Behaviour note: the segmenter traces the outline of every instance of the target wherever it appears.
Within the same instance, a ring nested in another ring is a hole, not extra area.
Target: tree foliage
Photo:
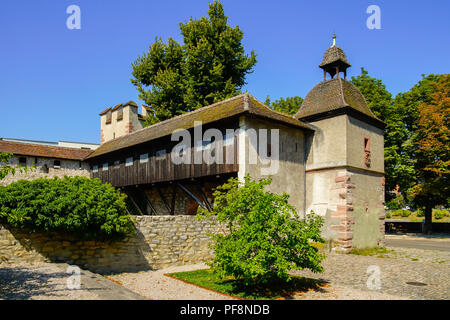
[[[215,256],[210,265],[214,271],[223,277],[230,276],[242,280],[247,284],[266,283],[274,279],[289,280],[288,270],[308,268],[314,272],[322,272],[321,262],[324,257],[317,249],[311,245],[311,241],[325,242],[321,235],[321,227],[324,221],[321,217],[310,215],[304,220],[299,217],[294,207],[288,203],[289,194],[278,195],[264,190],[271,182],[271,178],[254,181],[247,175],[244,182],[240,183],[236,178],[232,178],[214,192],[215,201],[213,211],[209,212],[203,210],[198,214],[202,216],[217,215],[217,220],[225,225],[226,234],[213,234]]]
[[[411,195],[414,199],[416,203],[425,208],[425,218],[431,220],[431,216],[432,208],[437,205],[448,205],[450,198],[450,132],[449,128],[450,106],[450,75],[442,75],[438,81],[430,84],[432,90],[430,96],[418,105],[418,116],[415,154],[417,159],[416,163],[417,183],[411,188]]]
[[[386,123],[384,135],[385,141],[384,151],[386,179],[386,200],[390,201],[394,195],[388,192],[396,189],[397,185],[400,187],[400,192],[406,192],[413,184],[415,180],[415,172],[414,167],[415,161],[410,152],[411,140],[411,133],[404,124],[404,120],[405,116],[402,107],[399,111],[399,105],[388,91],[382,81],[369,76],[367,71],[361,67],[361,74],[355,77],[352,77],[351,81],[361,92],[364,96],[369,106],[376,116]]]
[[[183,45],[170,37],[165,45],[161,39],[157,39],[151,46],[148,52],[137,58],[133,65],[132,82],[140,93],[138,97],[146,102],[152,110],[145,124],[149,125],[221,100],[237,95],[244,84],[246,75],[252,72],[252,69],[256,62],[256,56],[254,51],[247,55],[242,44],[243,32],[238,26],[232,28],[229,24],[222,5],[219,1],[215,1],[209,5],[208,17],[203,17],[198,20],[192,18],[186,23],[180,23],[180,30],[183,37]]]
[[[302,102],[303,104],[303,100],[301,97],[297,96],[291,97],[281,98],[273,102],[272,103],[268,95],[266,99],[265,104],[273,109],[273,110],[291,115],[295,115],[298,111],[300,109]]]
[[[91,179],[84,177],[65,177],[61,179],[57,178],[49,179],[43,178],[31,181],[21,180],[0,188],[0,221],[15,227],[29,230],[33,232],[46,232],[53,231],[76,235],[85,238],[98,238],[119,236],[134,232],[134,228],[129,216],[125,212],[125,195],[108,184],[104,184],[98,179]]]

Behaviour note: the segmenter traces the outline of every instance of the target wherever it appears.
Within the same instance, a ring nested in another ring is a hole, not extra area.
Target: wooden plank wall
[[[155,157],[154,150],[148,151],[149,155],[147,163],[141,163],[139,155],[134,154],[133,165],[127,167],[124,160],[132,155],[124,155],[121,159],[109,159],[99,163],[95,163],[98,167],[98,172],[92,172],[92,177],[99,178],[104,182],[108,182],[117,187],[155,183],[195,178],[235,172],[239,171],[238,156],[238,137],[234,136],[234,143],[227,146],[223,146],[223,164],[208,164],[202,161],[202,164],[194,164],[194,148],[187,149],[191,154],[192,164],[182,164],[176,165],[171,160],[171,150],[167,150],[166,155]],[[103,171],[103,164],[108,162],[108,169]],[[120,165],[116,167],[113,163],[118,160],[120,160]],[[141,154],[144,154],[146,150],[141,150]]]

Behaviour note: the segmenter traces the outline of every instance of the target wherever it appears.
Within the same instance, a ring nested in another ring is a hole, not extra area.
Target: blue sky
[[[100,142],[99,113],[107,107],[131,100],[141,103],[136,90],[130,81],[132,63],[159,36],[165,41],[170,36],[180,41],[178,22],[207,15],[208,1],[168,0],[164,1],[140,0],[115,1],[89,0],[2,0],[0,4],[0,116],[0,136],[29,139]],[[253,73],[247,77],[248,84],[243,88],[262,101],[269,95],[272,99],[298,95],[304,97],[313,86],[322,80],[322,70],[317,67],[325,50],[330,46],[333,30],[337,35],[337,45],[344,49],[352,66],[349,70],[349,76],[359,74],[363,65],[371,76],[382,79],[392,94],[407,90],[421,79],[421,74],[438,73],[449,73],[450,31],[450,2],[446,0],[414,1],[346,0],[298,1],[222,0],[231,26],[238,25],[244,32],[244,45],[248,53],[253,48],[259,57]],[[66,8],[73,3],[81,8],[81,30],[68,30]],[[381,30],[371,30],[366,27],[367,7],[374,4],[381,8]]]

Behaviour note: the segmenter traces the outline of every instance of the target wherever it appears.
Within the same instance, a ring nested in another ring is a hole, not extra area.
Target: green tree
[[[214,192],[215,201],[212,213],[203,210],[199,213],[199,217],[217,215],[217,220],[225,226],[226,230],[225,234],[213,234],[215,256],[210,265],[216,273],[223,277],[232,276],[236,279],[242,280],[248,285],[263,284],[275,279],[290,280],[288,270],[308,268],[314,272],[321,272],[323,269],[320,263],[324,257],[315,247],[311,245],[311,241],[324,243],[321,233],[323,218],[312,215],[302,220],[298,215],[295,208],[288,203],[289,194],[278,195],[264,190],[271,182],[271,178],[252,181],[248,174],[242,184],[236,178],[232,178]]]
[[[183,37],[183,45],[169,37],[167,44],[163,43],[161,39],[157,39],[151,46],[148,53],[141,56],[133,63],[132,82],[140,93],[139,97],[152,109],[145,125],[149,125],[239,94],[242,87],[245,83],[246,74],[252,73],[252,69],[256,62],[256,56],[254,51],[247,55],[242,44],[243,32],[238,26],[232,28],[228,23],[228,18],[224,12],[223,6],[219,1],[215,1],[209,5],[208,17],[203,17],[198,20],[192,18],[186,23],[180,23],[180,30]]]
[[[364,96],[369,106],[376,116],[386,123],[384,135],[385,141],[384,151],[385,163],[386,185],[386,201],[388,202],[394,197],[389,191],[394,190],[399,184],[401,193],[405,193],[413,184],[415,180],[414,158],[412,157],[410,147],[411,143],[410,138],[410,132],[404,124],[404,108],[395,101],[381,80],[370,77],[365,69],[361,67],[361,74],[355,77],[352,77],[351,81],[361,92]]]
[[[416,164],[417,182],[411,189],[411,195],[418,206],[424,208],[425,222],[425,233],[432,232],[432,209],[438,205],[448,205],[450,196],[450,131],[449,127],[450,107],[450,75],[446,74],[434,79],[440,79],[434,82],[428,83],[429,87],[427,91],[428,95],[424,95],[423,102],[418,105],[418,122],[413,126],[417,127],[416,135],[415,152],[417,159]]]
[[[297,96],[291,97],[281,98],[273,102],[272,103],[268,95],[265,102],[266,105],[270,107],[274,110],[280,112],[288,114],[293,115],[298,112],[302,103],[303,103],[303,99],[301,97]]]

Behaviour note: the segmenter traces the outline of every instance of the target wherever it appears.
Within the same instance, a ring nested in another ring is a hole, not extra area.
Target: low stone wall
[[[196,220],[196,216],[134,216],[136,231],[136,235],[122,240],[100,241],[83,241],[59,234],[51,233],[30,233],[0,225],[0,263],[35,262],[67,262],[98,273],[125,272],[164,268],[169,266],[196,263],[212,258],[213,252],[208,246],[210,242],[209,234],[223,231],[213,218],[201,221]]]

